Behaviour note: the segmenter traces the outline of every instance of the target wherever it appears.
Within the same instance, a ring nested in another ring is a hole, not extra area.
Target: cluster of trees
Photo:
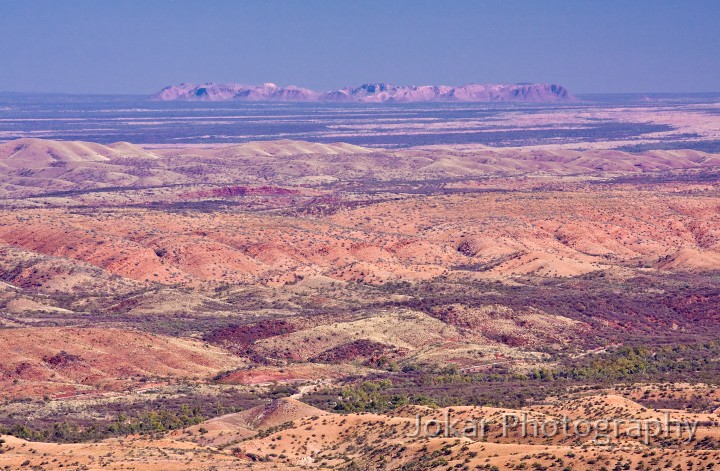
[[[592,357],[584,357],[580,360],[572,361],[564,368],[554,372],[554,377],[585,381],[642,381],[675,382],[687,381],[694,382],[716,383],[720,381],[720,342],[706,342],[697,344],[682,344],[651,348],[644,346],[622,346],[612,351]]]
[[[357,385],[348,385],[340,390],[340,400],[335,404],[334,410],[342,412],[382,412],[386,411],[409,404],[416,404],[432,406],[438,406],[433,400],[424,394],[409,394],[402,392],[393,392],[389,391],[393,386],[393,382],[388,379],[383,379],[375,381],[365,381]]]
[[[683,344],[652,348],[644,346],[623,346],[601,354],[559,358],[555,367],[539,367],[523,373],[508,371],[504,373],[482,373],[464,374],[453,368],[434,368],[416,364],[408,365],[401,371],[389,372],[369,380],[350,380],[346,385],[310,394],[305,400],[318,407],[343,412],[384,412],[409,404],[443,407],[461,405],[477,405],[518,408],[564,392],[571,387],[593,390],[619,383],[654,382],[682,382],[716,384],[720,382],[720,341],[696,344]],[[677,408],[686,408],[692,403],[695,409],[714,409],[716,405],[701,398],[691,401],[686,397]]]
[[[98,423],[84,426],[66,421],[58,422],[49,427],[39,428],[33,428],[25,424],[16,424],[0,427],[0,434],[12,435],[26,440],[48,442],[83,442],[102,439],[111,436],[139,433],[141,434],[173,430],[197,424],[205,420],[199,407],[191,407],[184,405],[177,411],[165,409],[154,411],[143,411],[133,415],[128,415],[121,413],[110,423],[102,424]]]

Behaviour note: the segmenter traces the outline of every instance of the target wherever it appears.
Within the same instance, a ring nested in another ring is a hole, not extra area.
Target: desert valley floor
[[[550,145],[500,148],[471,144],[382,149],[346,144],[279,140],[226,145],[133,145],[23,138],[0,144],[0,469],[115,469],[385,469],[711,470],[720,463],[720,230],[720,155],[686,149],[621,151],[600,143],[577,146]],[[582,434],[523,435],[519,427],[502,432],[503,416],[525,414],[536,421],[625,419],[610,444]],[[631,420],[660,420],[672,416],[671,430],[647,440],[633,434]],[[488,421],[480,437],[450,434],[444,416]],[[418,415],[441,424],[437,436],[410,436]],[[698,424],[694,436],[685,440],[684,422]]]

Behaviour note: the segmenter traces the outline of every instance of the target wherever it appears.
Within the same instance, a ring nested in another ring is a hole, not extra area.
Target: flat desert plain
[[[110,144],[25,138],[0,144],[0,467],[7,469],[359,469],[712,470],[720,460],[720,289],[720,155],[687,149],[622,151],[601,143],[494,148],[482,145],[436,145],[387,150],[340,143],[326,144],[285,140],[202,146]],[[427,433],[414,434],[418,422],[432,424]],[[598,421],[607,421],[608,430],[597,436]],[[474,433],[455,426],[482,424]],[[571,431],[556,429],[565,420]]]

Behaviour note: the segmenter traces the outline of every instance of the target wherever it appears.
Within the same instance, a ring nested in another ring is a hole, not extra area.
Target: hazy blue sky
[[[222,1],[0,0],[0,91],[37,91],[87,93],[151,93],[166,85],[183,82],[222,82],[294,84],[322,90],[374,81],[408,84],[462,84],[472,82],[554,82],[566,85],[574,92],[687,92],[720,91],[720,0],[616,0],[378,1]]]

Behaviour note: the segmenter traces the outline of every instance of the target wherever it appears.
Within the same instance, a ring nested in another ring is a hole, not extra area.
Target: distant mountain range
[[[358,87],[346,87],[335,91],[321,92],[294,86],[280,87],[273,83],[267,83],[257,86],[250,85],[205,83],[201,85],[184,83],[167,87],[151,96],[151,100],[166,101],[238,101],[261,102],[355,102],[372,103],[395,102],[403,103],[418,102],[557,102],[572,101],[576,99],[565,87],[555,84],[469,84],[461,86],[432,85],[420,86],[400,86],[382,83],[372,84],[364,84]]]

